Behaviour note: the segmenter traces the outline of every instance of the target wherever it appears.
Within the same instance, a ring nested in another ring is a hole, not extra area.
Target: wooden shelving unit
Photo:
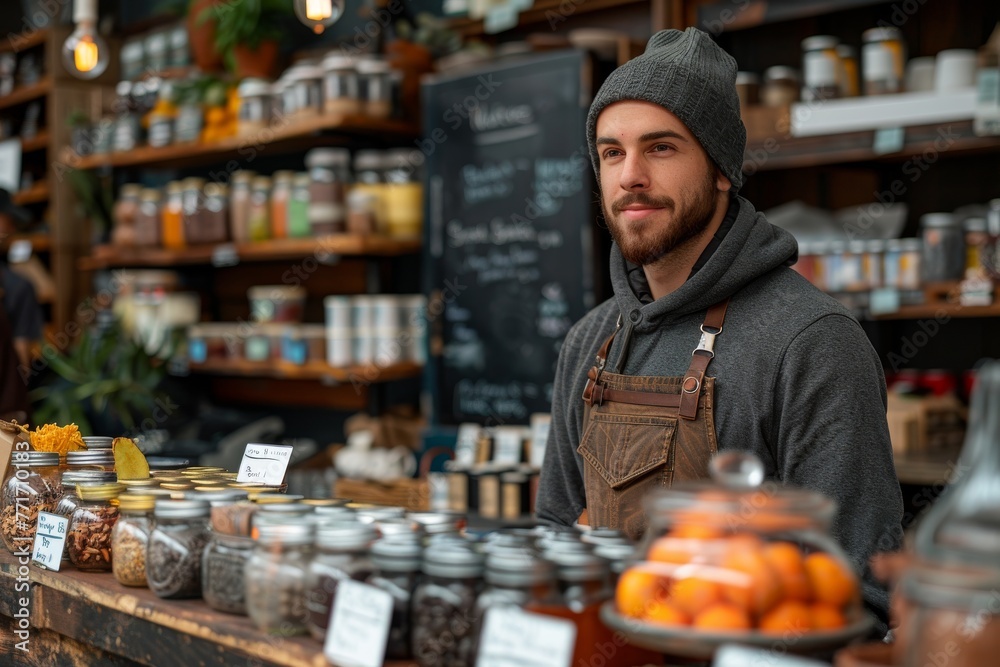
[[[51,139],[48,131],[44,129],[38,132],[35,136],[29,139],[22,139],[22,152],[26,153],[48,149]]]
[[[46,76],[37,83],[32,85],[24,86],[14,89],[11,94],[4,97],[0,97],[0,109],[5,109],[36,100],[45,96],[52,90],[52,77]]]
[[[0,53],[13,51],[18,52],[43,44],[49,36],[49,29],[40,29],[14,36],[5,38],[0,44]]]
[[[383,237],[340,234],[320,238],[300,239],[284,239],[241,244],[206,245],[177,250],[158,248],[123,248],[112,246],[97,246],[92,256],[78,260],[78,267],[83,270],[97,270],[120,266],[139,266],[162,267],[185,265],[214,264],[223,257],[228,265],[234,257],[237,262],[252,262],[292,260],[310,256],[342,256],[395,257],[419,252],[421,245],[419,241],[403,241]]]
[[[27,205],[45,202],[49,200],[50,196],[50,189],[47,181],[41,181],[33,185],[30,189],[15,193],[12,198],[15,204],[20,205]]]
[[[333,384],[349,384],[355,382],[370,384],[388,382],[419,377],[423,369],[422,365],[409,362],[402,362],[384,366],[374,365],[345,367],[341,368],[331,366],[324,362],[311,362],[300,366],[284,362],[269,361],[257,362],[238,360],[210,360],[204,363],[190,365],[190,372],[216,375],[296,380],[310,380]]]
[[[557,25],[570,18],[605,10],[623,8],[630,5],[649,5],[651,14],[651,26],[654,31],[667,26],[671,0],[536,0],[531,7],[519,13],[517,28],[522,30],[527,27],[542,24],[550,32],[553,20]],[[466,39],[487,36],[483,19],[456,18],[449,21],[449,27]]]
[[[52,243],[50,235],[45,233],[37,233],[35,234],[17,234],[8,236],[0,239],[0,252],[6,252],[14,242],[25,240],[29,241],[32,245],[33,250],[39,252],[45,252],[51,249]]]

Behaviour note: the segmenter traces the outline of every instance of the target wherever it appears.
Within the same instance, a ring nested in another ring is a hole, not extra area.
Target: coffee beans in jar
[[[346,580],[364,581],[371,575],[373,567],[368,555],[368,548],[378,535],[372,525],[359,522],[335,520],[321,525],[316,532],[316,552],[308,567],[307,590],[308,627],[311,636],[322,641],[325,637],[339,582]]]
[[[170,500],[156,500],[154,512],[153,528],[150,533],[146,565],[146,575],[149,588],[161,598],[201,598],[201,568],[203,552],[208,540],[208,519],[210,508],[209,502],[198,500]]]
[[[411,656],[411,598],[418,581],[422,551],[419,533],[405,533],[382,538],[373,545],[371,551],[371,559],[375,568],[367,583],[392,595],[393,609],[388,636],[385,658],[392,660],[409,660]]]
[[[31,549],[34,540],[39,512],[53,512],[61,497],[62,493],[58,471],[59,453],[15,450],[12,454],[10,464],[0,497],[0,534],[7,549],[13,553]]]
[[[314,527],[311,522],[303,521],[298,523],[280,524],[261,524],[257,526],[258,534],[253,552],[245,568],[246,605],[247,613],[258,629],[272,635],[289,636],[307,633],[308,612],[306,606],[306,575],[314,537]]]
[[[474,629],[476,621],[476,599],[482,588],[483,556],[472,549],[469,544],[457,540],[446,543],[438,542],[425,550],[422,568],[425,576],[414,592],[412,600],[413,619],[412,632],[412,656],[421,667],[466,667],[474,663]]]
[[[247,615],[246,596],[245,570],[252,553],[254,542],[250,537],[213,533],[204,553],[202,565],[202,591],[205,602],[215,610],[234,614]]]
[[[112,572],[119,583],[126,586],[143,587],[147,586],[146,573],[146,553],[152,521],[152,513],[156,499],[154,495],[148,494],[126,492],[119,496],[119,517],[112,532]]]
[[[81,571],[112,571],[112,532],[119,516],[119,509],[111,504],[111,500],[117,497],[124,488],[117,484],[98,484],[79,487],[78,494],[80,500],[70,519],[67,538],[67,547],[70,560]]]

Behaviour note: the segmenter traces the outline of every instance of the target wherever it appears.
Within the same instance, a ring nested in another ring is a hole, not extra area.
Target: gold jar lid
[[[152,511],[154,508],[156,496],[152,494],[125,493],[118,497],[118,505],[120,510],[125,511]]]
[[[247,494],[250,500],[260,505],[265,504],[282,504],[297,503],[305,498],[300,495],[278,493],[273,491],[259,491],[257,492],[251,491]]]
[[[147,478],[145,479],[118,479],[118,483],[122,485],[127,489],[140,488],[151,488],[158,487],[160,483],[159,479]]]
[[[341,507],[346,505],[347,501],[334,498],[307,498],[300,501],[302,504],[314,507]]]
[[[199,492],[225,492],[231,488],[223,485],[199,485],[195,486],[193,490]]]
[[[190,467],[180,471],[183,476],[194,477],[206,476],[218,473],[226,472],[226,469],[221,467],[200,466],[198,467]]]
[[[160,487],[166,489],[173,491],[178,490],[190,490],[194,488],[194,485],[188,482],[165,482],[160,485]]]
[[[110,500],[115,498],[124,491],[125,487],[116,483],[111,484],[98,484],[84,485],[82,484],[77,486],[77,495],[81,501],[98,500]]]
[[[238,478],[238,472],[222,472],[217,474],[217,476],[223,479],[234,481]]]
[[[195,485],[218,486],[224,486],[227,484],[227,480],[214,476],[205,476],[203,477],[190,477],[184,480]]]

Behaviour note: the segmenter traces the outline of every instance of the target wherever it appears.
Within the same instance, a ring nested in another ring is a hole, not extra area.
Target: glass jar
[[[803,56],[803,82],[801,97],[803,102],[815,102],[823,100],[840,97],[840,83],[841,61],[837,52],[838,38],[827,35],[816,35],[804,39],[801,44]]]
[[[79,503],[77,492],[78,485],[115,483],[117,478],[116,473],[96,470],[64,470],[61,474],[61,486],[62,492],[60,500],[55,506],[54,513],[69,519]]]
[[[289,209],[295,172],[286,170],[274,172],[273,179],[273,185],[270,202],[270,214],[272,237],[276,239],[289,237],[288,221]]]
[[[271,116],[270,101],[272,93],[272,87],[270,83],[261,79],[248,78],[243,80],[239,85],[237,89],[239,100],[237,135],[244,138],[256,135],[269,127]]]
[[[251,171],[243,171],[233,173],[231,182],[230,203],[230,236],[234,243],[244,243],[250,240],[249,229],[251,193],[251,184],[255,174]]]
[[[347,211],[346,216],[346,229],[348,233],[366,236],[375,234],[378,230],[377,209],[378,199],[376,195],[371,192],[353,188],[346,198]]]
[[[395,149],[386,152],[384,160],[385,168],[385,184],[384,201],[385,227],[389,236],[399,239],[419,239],[422,234],[423,210],[423,188],[420,169],[424,159],[419,151],[407,149]]]
[[[161,238],[164,247],[168,249],[181,249],[185,247],[185,242],[183,216],[183,185],[177,181],[168,183],[166,201],[162,211],[162,229]]]
[[[289,636],[307,633],[308,612],[306,605],[306,586],[307,572],[314,536],[314,528],[310,522],[283,524],[260,524],[253,552],[245,568],[246,606],[248,615],[259,630],[272,635]]]
[[[761,104],[766,107],[783,107],[788,106],[798,101],[800,88],[798,72],[793,68],[782,66],[773,66],[764,71],[764,83],[760,92]]]
[[[12,452],[0,502],[0,532],[5,546],[10,552],[20,554],[31,553],[39,512],[54,512],[62,494],[59,473],[59,454],[55,452],[24,451],[17,449]]]
[[[146,574],[149,587],[158,597],[174,599],[201,597],[201,566],[203,552],[208,540],[208,521],[210,506],[206,500],[156,500],[154,511],[154,519],[147,552]]]
[[[152,522],[152,513],[156,499],[154,495],[130,492],[121,494],[118,499],[119,518],[114,527],[111,536],[111,546],[113,555],[112,570],[116,580],[123,586],[146,587],[146,554]]]
[[[112,533],[119,516],[119,508],[112,502],[125,488],[117,484],[80,485],[78,492],[79,501],[69,521],[66,544],[71,563],[82,571],[112,571]]]
[[[354,157],[354,167],[355,181],[352,187],[352,192],[363,192],[372,195],[375,200],[375,225],[377,233],[385,233],[386,229],[386,200],[385,163],[383,151],[365,149],[357,151]]]
[[[229,194],[227,186],[217,183],[208,183],[204,188],[204,200],[201,215],[202,222],[201,243],[224,243],[229,239],[228,208]]]
[[[125,184],[121,188],[118,200],[114,204],[112,213],[115,230],[134,228],[139,210],[139,198],[142,191],[142,186],[135,184]]]
[[[249,209],[248,230],[250,241],[263,241],[271,238],[270,204],[271,177],[259,176],[253,179]]]
[[[198,141],[200,137],[204,123],[204,111],[201,105],[193,102],[187,102],[181,104],[179,108],[176,122],[174,135],[175,143],[189,143]]]
[[[332,115],[356,115],[362,113],[362,106],[359,93],[359,79],[356,64],[353,58],[337,54],[331,54],[325,58],[322,64],[324,75],[324,88],[323,92],[325,113]]]
[[[965,249],[964,234],[958,220],[951,213],[929,213],[920,217],[923,246],[921,272],[924,282],[940,282],[961,280],[964,275],[965,263]]]
[[[205,184],[205,179],[194,177],[185,179],[182,183],[183,195],[182,221],[184,237],[187,244],[206,243],[203,222],[204,205],[203,188]]]
[[[595,555],[603,559],[608,564],[612,585],[616,584],[618,578],[624,570],[628,561],[633,557],[635,545],[621,531],[597,528],[587,532],[580,537],[582,541],[592,546]]]
[[[476,621],[476,600],[482,588],[484,557],[462,542],[431,546],[425,550],[422,568],[424,576],[413,593],[412,602],[413,623],[412,628],[412,655],[420,667],[470,665],[474,663],[474,629]]]
[[[355,521],[335,521],[319,525],[316,534],[316,552],[308,568],[307,592],[308,628],[311,635],[321,641],[325,639],[327,629],[339,582],[345,580],[364,581],[371,575],[373,567],[368,555],[369,547],[376,537],[376,531],[372,526]]]
[[[844,44],[840,44],[836,47],[836,51],[839,61],[839,71],[840,97],[855,97],[860,95],[859,72],[857,58],[855,50],[852,46]]]
[[[373,58],[365,58],[357,61],[357,70],[360,82],[361,97],[363,101],[364,114],[373,118],[384,119],[392,116],[392,73],[389,64],[384,60]]]
[[[112,450],[85,450],[83,451],[75,451],[66,453],[66,464],[69,470],[93,470],[111,472],[115,472],[115,464]]]
[[[123,78],[127,80],[134,80],[139,78],[143,73],[145,65],[144,59],[145,57],[144,45],[142,39],[130,38],[123,43],[120,54],[120,65]]]
[[[884,278],[882,269],[884,264],[883,259],[886,249],[886,244],[885,240],[875,239],[864,243],[863,270],[864,280],[868,289],[876,289],[884,286]]]
[[[311,182],[310,186],[309,221],[313,236],[319,236],[343,232],[345,228],[345,192],[349,179],[350,154],[348,150],[336,148],[323,148],[310,151],[305,158],[305,163],[308,168]]]
[[[865,264],[866,245],[864,241],[852,241],[848,243],[846,251],[843,257],[842,267],[843,271],[843,286],[846,291],[852,292],[863,291],[869,289],[864,268]]]
[[[256,537],[257,527],[264,525],[281,525],[287,523],[297,523],[308,522],[315,512],[315,508],[300,502],[290,502],[286,503],[274,502],[259,503],[253,518],[254,529],[252,534]]]
[[[293,187],[289,204],[288,221],[288,238],[308,238],[312,232],[309,217],[311,178],[308,173],[298,173],[293,179]]]
[[[987,275],[984,265],[983,252],[991,240],[987,231],[987,220],[982,217],[972,217],[966,219],[963,223],[966,250],[965,275],[966,279],[986,279]]]
[[[320,115],[323,111],[323,88],[324,76],[323,71],[320,67],[305,65],[295,65],[286,74],[288,82],[285,98],[294,100],[292,106],[293,110],[289,115],[296,120],[311,118]]]
[[[759,105],[760,101],[760,78],[755,72],[739,71],[736,76],[736,88],[741,110],[745,110],[751,107]]]
[[[169,66],[175,68],[187,67],[190,63],[189,34],[186,25],[181,25],[174,28],[169,31],[170,50],[169,61]]]
[[[366,582],[390,594],[393,600],[393,610],[388,634],[385,658],[391,660],[411,660],[411,633],[412,629],[411,600],[417,584],[420,570],[422,549],[419,538],[412,534],[381,538],[372,546],[371,557],[374,570]]]
[[[235,614],[246,615],[246,582],[245,571],[253,550],[254,542],[250,537],[213,532],[204,553],[202,567],[202,590],[204,599],[209,606],[218,611]]]
[[[136,101],[132,94],[134,85],[128,81],[120,81],[115,88],[116,97],[113,107],[116,118],[112,143],[112,150],[116,152],[126,152],[131,151],[138,147],[141,134],[141,123]]]
[[[902,91],[905,74],[906,50],[901,31],[894,27],[879,27],[863,31],[863,69],[864,91],[866,95],[894,94]]]
[[[844,280],[844,257],[847,253],[848,246],[846,242],[837,241],[826,244],[825,249],[825,264],[824,279],[827,291],[833,293],[844,291],[846,284]]]
[[[135,242],[136,246],[151,247],[161,245],[161,220],[162,216],[161,205],[161,193],[158,189],[146,188],[141,191],[139,207],[135,228]]]

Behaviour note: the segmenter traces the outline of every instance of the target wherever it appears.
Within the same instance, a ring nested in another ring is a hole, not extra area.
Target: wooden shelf
[[[48,34],[48,29],[41,29],[32,31],[28,33],[18,33],[12,38],[9,36],[0,41],[0,53],[13,51],[18,52],[43,44],[47,38]]]
[[[536,0],[532,6],[519,14],[518,27],[540,23],[549,24],[552,12],[561,18],[582,15],[587,13],[647,2],[647,0],[591,0],[571,2],[564,0]],[[473,37],[481,37],[486,36],[483,19],[456,18],[449,22],[449,28],[466,38]],[[572,11],[567,11],[567,7]]]
[[[215,264],[225,256],[225,265],[231,264],[231,259],[235,257],[238,262],[256,262],[290,260],[311,256],[370,256],[391,257],[417,253],[422,245],[418,240],[404,241],[384,237],[347,234],[338,234],[324,237],[304,239],[284,239],[241,244],[204,245],[178,250],[171,250],[160,248],[123,248],[112,246],[96,246],[92,256],[78,259],[78,267],[83,270],[98,270],[119,266],[149,266],[164,267],[182,265]]]
[[[359,115],[324,115],[313,119],[289,122],[283,126],[273,127],[251,136],[230,138],[219,142],[205,143],[176,144],[159,148],[144,146],[131,151],[81,157],[69,152],[63,156],[63,161],[69,166],[82,169],[101,167],[185,167],[221,161],[230,158],[249,162],[260,155],[277,154],[309,149],[325,142],[343,143],[345,138],[357,135],[377,138],[385,142],[415,138],[419,135],[419,128],[411,123],[391,119],[381,120]]]
[[[47,149],[50,141],[49,131],[43,129],[38,132],[35,137],[28,139],[22,139],[22,152],[26,153],[34,151],[38,151]]]
[[[46,76],[37,83],[32,85],[19,87],[14,89],[11,94],[0,98],[0,109],[8,108],[14,106],[32,101],[46,95],[51,91],[52,85],[51,77]]]
[[[301,366],[284,362],[267,361],[263,362],[228,360],[210,360],[201,364],[190,364],[191,373],[265,378],[289,380],[309,380],[332,384],[375,384],[419,377],[423,371],[423,366],[412,362],[404,362],[383,366],[376,365],[347,367],[341,368],[333,367],[324,362],[310,362]]]
[[[5,237],[0,237],[0,252],[7,252],[12,243],[23,240],[29,241],[32,245],[33,251],[42,252],[50,250],[52,246],[51,238],[49,234],[45,233],[30,233],[28,234],[16,234]]]
[[[123,587],[110,572],[80,572],[67,563],[60,572],[46,571],[32,564],[29,571],[30,591],[20,586],[18,558],[3,550],[0,560],[0,654],[23,657],[22,665],[34,667],[62,664],[111,665],[146,665],[160,667],[186,667],[193,664],[211,667],[253,663],[265,667],[312,667],[329,664],[323,656],[321,643],[309,637],[273,637],[259,631],[248,617],[213,611],[203,600],[162,600],[147,588]],[[14,614],[20,612],[22,599],[28,602],[26,622],[31,625],[29,651],[22,654],[13,647],[19,640],[14,634],[17,624]],[[386,667],[413,667],[413,662],[389,662]]]
[[[1000,302],[987,306],[964,306],[960,304],[938,303],[921,305],[903,306],[896,312],[872,316],[868,319],[877,320],[893,320],[951,318],[1000,317]]]
[[[33,185],[30,189],[20,191],[14,194],[12,198],[14,203],[20,206],[41,203],[48,201],[50,196],[50,189],[47,181],[39,181]]]
[[[773,136],[769,145],[764,143],[765,139],[756,136],[748,145],[743,170],[748,173],[829,165],[871,162],[888,163],[903,161],[930,151],[936,156],[947,157],[996,152],[1000,151],[1000,136],[980,137],[973,133],[971,120],[953,123],[905,128],[904,143],[900,151],[887,154],[876,153],[873,148],[876,132],[870,131],[802,138]],[[945,150],[941,149],[942,132],[949,132]]]

